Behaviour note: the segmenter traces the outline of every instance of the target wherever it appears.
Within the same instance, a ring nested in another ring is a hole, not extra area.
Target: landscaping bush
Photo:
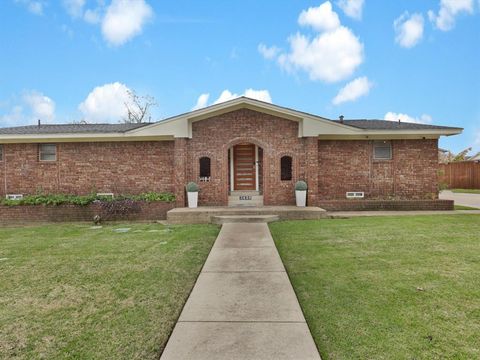
[[[96,201],[106,202],[104,203],[126,200],[137,201],[154,202],[158,201],[163,202],[171,202],[175,201],[175,195],[171,193],[164,193],[148,192],[136,195],[120,195],[113,198],[106,196],[97,196],[96,194],[84,195],[49,194],[28,195],[21,199],[17,200],[1,199],[0,204],[7,206],[30,205],[48,205],[55,206],[67,204],[72,205],[86,206]]]

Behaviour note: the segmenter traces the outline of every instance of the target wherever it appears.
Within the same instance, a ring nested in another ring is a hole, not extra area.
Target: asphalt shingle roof
[[[50,134],[69,133],[73,134],[86,133],[121,133],[148,125],[150,123],[123,123],[119,124],[50,124],[34,125],[14,127],[4,128],[0,128],[0,134],[5,135],[23,135]]]
[[[362,129],[369,130],[417,130],[440,129],[453,129],[453,127],[442,126],[432,125],[413,123],[403,122],[384,120],[376,120],[359,119],[355,120],[344,120],[343,124],[350,126]],[[341,122],[338,120],[332,120],[338,123]]]

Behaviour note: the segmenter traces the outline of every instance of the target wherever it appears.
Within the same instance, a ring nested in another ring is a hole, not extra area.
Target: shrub
[[[194,182],[189,182],[186,186],[187,193],[188,192],[198,192],[199,190],[199,189],[198,185]]]
[[[295,190],[298,191],[305,191],[307,190],[307,186],[306,182],[302,181],[297,181],[295,185]]]
[[[140,202],[136,200],[128,199],[117,199],[115,200],[106,201],[104,200],[97,200],[100,206],[102,211],[102,215],[100,218],[105,220],[128,217],[128,215],[141,212]]]
[[[130,200],[137,201],[154,202],[158,201],[163,202],[173,202],[175,199],[175,195],[170,193],[162,193],[148,192],[137,195],[120,195],[114,198],[103,196],[97,196],[96,194],[84,195],[49,194],[26,195],[23,199],[18,200],[0,199],[0,204],[8,206],[27,205],[47,205],[56,206],[66,204],[84,206],[91,204],[95,201],[110,202],[121,200]]]

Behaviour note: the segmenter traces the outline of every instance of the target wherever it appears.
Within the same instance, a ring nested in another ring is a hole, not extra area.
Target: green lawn
[[[480,194],[480,189],[452,189],[450,190],[454,193],[465,193]]]
[[[272,233],[323,359],[479,359],[480,353],[480,215],[460,215],[444,216],[384,217],[282,222],[270,224]]]
[[[461,205],[454,205],[454,210],[480,210],[480,209],[474,207]]]
[[[96,230],[85,224],[65,224],[18,228],[0,228],[0,359],[157,359],[166,342],[218,232],[218,227],[209,225],[164,227],[158,224],[133,224],[111,225]],[[128,232],[115,232],[119,228],[131,228]]]

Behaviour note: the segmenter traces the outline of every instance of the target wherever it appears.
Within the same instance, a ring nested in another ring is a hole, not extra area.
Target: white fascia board
[[[345,140],[366,139],[364,140],[373,139],[423,139],[421,138],[430,139],[437,139],[441,136],[447,136],[456,135],[462,133],[462,129],[453,128],[451,129],[439,129],[405,130],[361,130],[361,132],[354,134],[327,134],[325,133],[317,135],[319,139],[332,140]]]
[[[45,143],[50,142],[54,143],[67,142],[105,142],[128,141],[160,141],[173,140],[173,136],[134,136],[123,133],[99,133],[95,134],[83,133],[78,134],[66,133],[61,133],[57,134],[24,134],[0,135],[0,143]]]
[[[157,123],[129,131],[125,133],[128,136],[163,136],[184,137],[188,137],[189,133],[189,127],[188,120],[184,117],[174,119],[162,121]]]

